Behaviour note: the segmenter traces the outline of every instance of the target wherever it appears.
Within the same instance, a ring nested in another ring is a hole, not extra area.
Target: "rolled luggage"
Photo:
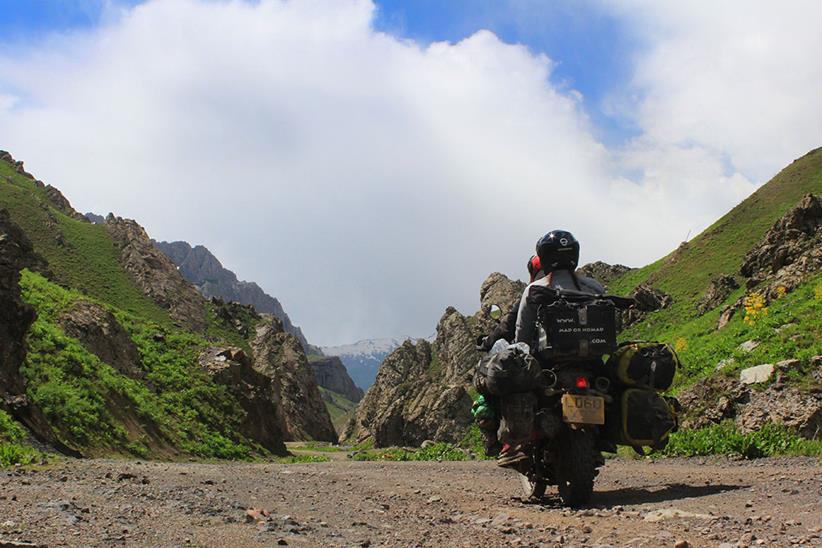
[[[680,362],[674,350],[669,344],[654,342],[639,342],[626,343],[618,347],[609,358],[608,365],[617,381],[627,386],[638,387],[645,387],[660,391],[668,390],[673,383],[674,377]]]

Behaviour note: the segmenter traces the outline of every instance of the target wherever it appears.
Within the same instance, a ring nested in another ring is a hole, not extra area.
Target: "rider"
[[[536,251],[545,276],[534,281],[526,288],[521,299],[517,317],[515,338],[516,342],[524,342],[530,346],[532,351],[536,351],[537,335],[537,312],[538,304],[533,297],[533,289],[544,287],[565,290],[573,290],[591,294],[604,294],[604,287],[592,278],[577,274],[575,270],[578,265],[580,244],[570,232],[559,230],[552,230],[545,235],[536,243]]]
[[[569,231],[553,230],[544,235],[536,244],[536,253],[544,276],[534,279],[526,288],[521,299],[516,322],[515,341],[528,344],[533,355],[538,351],[537,311],[539,304],[535,298],[541,288],[547,288],[578,291],[591,294],[604,294],[604,288],[594,279],[580,275],[575,272],[579,259],[579,243]],[[521,444],[504,447],[497,462],[501,466],[515,468],[528,458],[523,448],[530,440],[521,440]],[[529,420],[533,422],[532,412]],[[501,410],[504,416],[505,407]]]
[[[484,441],[485,454],[489,456],[495,456],[500,453],[502,446],[499,442],[498,437],[499,419],[496,415],[497,403],[493,397],[488,394],[484,394],[482,400],[475,404],[473,410]],[[477,349],[484,352],[490,351],[496,341],[502,339],[513,341],[515,337],[516,323],[519,310],[513,306],[510,311],[502,318],[489,334],[477,341]],[[544,276],[538,255],[534,255],[528,260],[527,267],[531,283]]]

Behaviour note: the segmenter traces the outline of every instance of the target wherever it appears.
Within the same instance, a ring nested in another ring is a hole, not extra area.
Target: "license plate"
[[[568,394],[564,394],[562,398],[563,420],[568,423],[579,424],[590,424],[603,425],[605,421],[604,413],[605,409],[603,397],[594,396],[587,396]]]

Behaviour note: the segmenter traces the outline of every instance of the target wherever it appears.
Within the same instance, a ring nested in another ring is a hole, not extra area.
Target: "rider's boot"
[[[504,444],[497,458],[497,466],[518,469],[521,465],[529,460],[529,456],[525,453],[523,445],[512,446],[508,444]]]
[[[483,439],[484,451],[487,457],[496,457],[500,452],[502,446],[498,439],[497,431],[498,427],[498,423],[494,420],[486,419],[478,421],[478,425]]]

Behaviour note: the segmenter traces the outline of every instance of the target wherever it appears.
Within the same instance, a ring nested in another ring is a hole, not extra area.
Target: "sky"
[[[640,267],[668,253],[682,241],[699,233],[794,159],[822,144],[822,35],[817,28],[822,12],[819,2],[705,1],[385,0],[0,0],[0,143],[39,178],[61,189],[77,209],[137,219],[153,238],[203,244],[242,279],[253,280],[278,299],[313,344],[335,345],[373,337],[430,336],[447,305],[469,314],[478,308],[480,282],[494,270],[521,279],[537,238],[552,228],[571,230],[582,243],[582,263],[597,260]]]

